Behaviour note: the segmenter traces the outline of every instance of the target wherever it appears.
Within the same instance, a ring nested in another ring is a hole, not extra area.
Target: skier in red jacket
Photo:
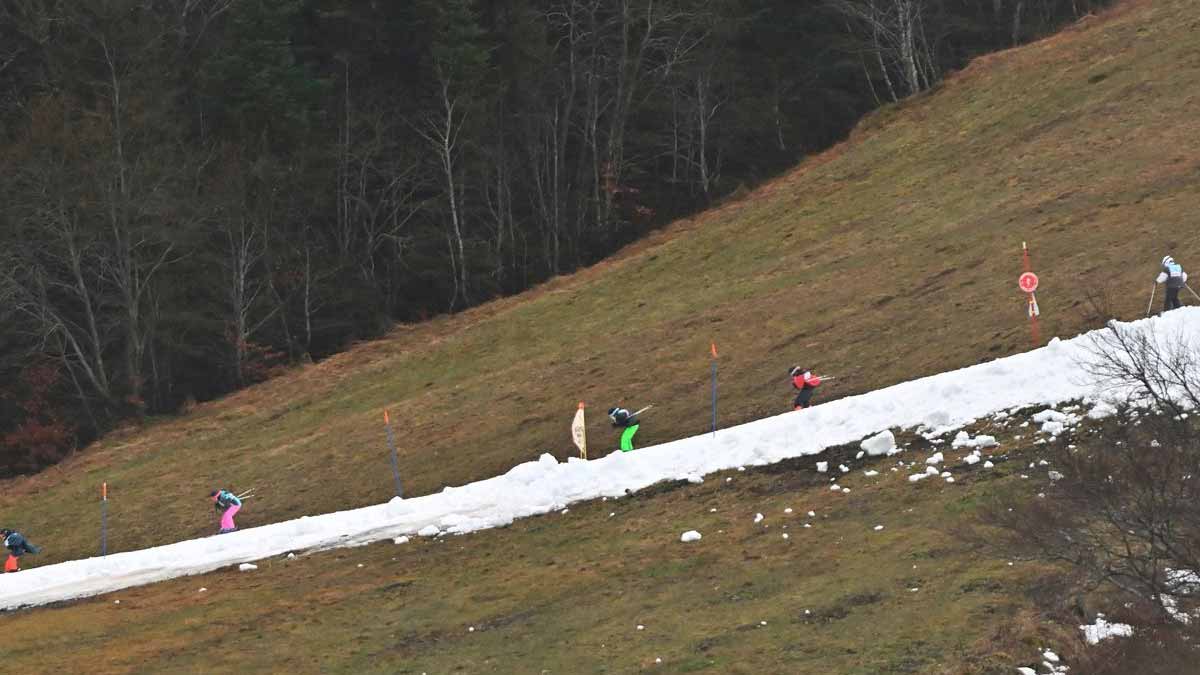
[[[793,386],[799,391],[794,402],[794,410],[799,410],[810,407],[810,401],[813,395],[815,388],[821,384],[821,379],[807,370],[799,366],[794,366],[789,372],[792,379]]]

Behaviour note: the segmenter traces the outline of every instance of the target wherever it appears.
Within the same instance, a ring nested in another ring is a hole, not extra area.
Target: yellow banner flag
[[[575,445],[579,448],[581,458],[587,459],[586,435],[585,416],[584,410],[585,406],[583,402],[580,402],[578,409],[573,421],[572,428],[572,434]]]

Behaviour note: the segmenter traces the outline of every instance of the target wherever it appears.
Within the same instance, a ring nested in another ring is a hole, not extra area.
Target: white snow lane
[[[0,576],[0,610],[85,597],[299,551],[353,546],[417,533],[432,526],[445,533],[462,533],[510,524],[514,519],[559,510],[571,503],[605,496],[616,497],[666,479],[682,479],[738,467],[773,463],[792,457],[815,454],[829,447],[856,442],[885,430],[921,426],[952,429],[1001,410],[1034,405],[1052,405],[1071,399],[1101,399],[1105,393],[1082,372],[1079,363],[1089,358],[1087,334],[1068,341],[1054,340],[1045,348],[929,377],[720,430],[714,438],[708,434],[588,461],[573,459],[561,464],[549,455],[519,465],[500,476],[429,495],[359,509],[320,515],[142,550],[56,564]],[[1200,336],[1200,309],[1184,308],[1162,317],[1121,325],[1136,330],[1151,328],[1160,336]]]

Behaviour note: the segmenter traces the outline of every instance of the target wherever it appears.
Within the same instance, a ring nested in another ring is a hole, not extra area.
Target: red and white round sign
[[[1039,283],[1038,277],[1033,272],[1024,272],[1019,278],[1018,283],[1022,291],[1029,293],[1036,291]]]

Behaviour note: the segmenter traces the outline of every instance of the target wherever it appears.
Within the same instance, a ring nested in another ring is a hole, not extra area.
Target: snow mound
[[[680,538],[680,541],[686,543],[700,540],[702,536],[698,531],[694,530],[690,530],[683,533]]]
[[[238,566],[239,571],[252,571],[258,569],[257,565],[249,563],[243,563]]]
[[[1090,625],[1082,625],[1078,627],[1083,631],[1085,640],[1090,645],[1095,645],[1104,640],[1114,637],[1128,637],[1133,635],[1133,627],[1128,624],[1120,623],[1110,623],[1106,621],[1103,614],[1098,614],[1094,623]]]
[[[892,454],[896,451],[895,435],[889,429],[885,431],[870,437],[860,443],[860,448],[870,456],[884,456]]]
[[[980,435],[973,438],[965,431],[959,431],[951,443],[953,449],[966,448],[981,449],[995,447],[999,445],[995,437],[988,435]]]

